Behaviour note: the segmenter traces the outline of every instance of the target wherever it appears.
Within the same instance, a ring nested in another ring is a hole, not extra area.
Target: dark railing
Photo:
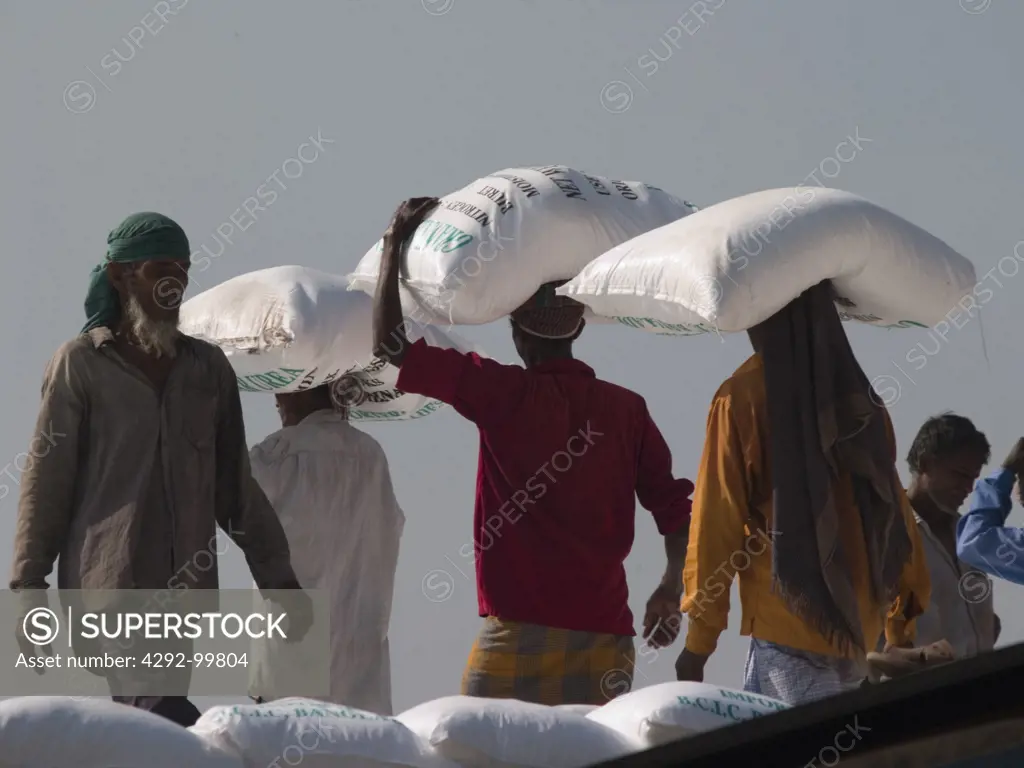
[[[820,766],[870,765],[877,761],[864,759],[875,754],[880,767],[885,755],[898,745],[946,736],[1002,720],[1024,718],[1024,643],[851,692],[775,714],[701,734],[603,764],[599,768],[746,768],[808,768]],[[985,746],[964,754],[949,750],[946,761],[920,763],[921,768],[976,768],[1012,765],[1024,768],[1019,755],[1011,758],[1006,751],[1024,741],[1024,731],[1018,740],[1005,735],[983,739]],[[993,757],[977,759],[977,755],[992,753]]]

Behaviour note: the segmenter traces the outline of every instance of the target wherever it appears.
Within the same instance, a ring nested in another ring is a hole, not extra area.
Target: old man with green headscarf
[[[289,635],[300,637],[311,621],[308,598],[301,591],[291,565],[288,544],[276,515],[251,475],[236,377],[222,350],[178,331],[178,310],[188,282],[189,242],[180,226],[164,215],[148,212],[131,215],[108,236],[106,259],[92,271],[85,303],[86,322],[80,334],[60,347],[45,370],[36,434],[50,436],[43,451],[36,451],[21,480],[11,589],[18,591],[23,606],[45,604],[47,580],[57,559],[59,590],[212,590],[217,588],[216,531],[218,524],[241,548],[260,590],[291,589],[294,600]],[[173,691],[162,689],[145,696],[130,693],[116,672],[106,674],[114,698],[190,726],[200,714],[187,698],[189,674],[173,678]],[[23,653],[33,657],[38,651],[19,633]]]

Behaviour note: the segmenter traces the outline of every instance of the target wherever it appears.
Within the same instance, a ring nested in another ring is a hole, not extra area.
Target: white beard
[[[130,294],[126,308],[126,312],[132,335],[138,347],[145,353],[159,358],[163,357],[174,358],[177,352],[177,342],[180,335],[177,320],[156,320],[147,315],[144,309],[135,296]]]

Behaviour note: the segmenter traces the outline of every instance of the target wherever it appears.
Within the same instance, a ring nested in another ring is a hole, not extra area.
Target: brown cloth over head
[[[841,538],[835,488],[840,471],[852,477],[855,503],[861,517],[873,596],[886,608],[896,599],[901,571],[911,555],[911,542],[901,510],[901,487],[886,424],[888,418],[854,355],[834,303],[835,293],[827,280],[811,288],[753,331],[761,343],[768,408],[774,507],[773,584],[793,612],[846,654],[853,645],[863,653],[874,648],[877,638],[864,638],[856,596]]]
[[[585,308],[584,305],[568,297],[556,295],[555,290],[569,281],[563,280],[542,285],[530,299],[512,313],[511,317],[522,330],[531,335],[547,339],[571,339],[582,325]]]

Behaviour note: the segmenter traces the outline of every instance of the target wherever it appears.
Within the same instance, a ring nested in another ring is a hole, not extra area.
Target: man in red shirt
[[[664,576],[646,605],[643,635],[654,648],[673,643],[682,623],[679,611],[693,483],[672,477],[672,455],[640,395],[596,378],[593,369],[572,358],[572,343],[583,331],[583,306],[555,295],[550,284],[511,316],[513,339],[525,368],[406,340],[399,291],[400,254],[404,244],[436,206],[436,198],[417,198],[401,204],[385,236],[374,318],[375,355],[401,368],[396,388],[445,401],[480,428],[480,448],[474,526],[479,613],[486,621],[473,649],[462,682],[462,694],[494,698],[512,698],[544,704],[602,704],[630,689],[635,660],[633,618],[629,608],[624,563],[633,542],[636,497],[653,514],[665,542],[667,561]]]

